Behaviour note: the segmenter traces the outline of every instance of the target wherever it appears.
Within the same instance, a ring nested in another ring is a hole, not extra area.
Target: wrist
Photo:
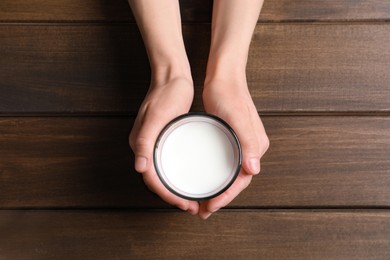
[[[239,59],[236,57],[222,56],[214,57],[210,57],[207,66],[205,82],[206,87],[208,83],[217,81],[222,82],[230,82],[237,86],[246,85],[241,83],[246,83],[246,59]]]
[[[174,79],[178,78],[182,78],[188,81],[193,84],[191,73],[190,65],[187,59],[180,59],[176,58],[174,59],[165,60],[161,59],[158,63],[151,63],[151,68],[152,82],[157,83],[156,85],[164,85]]]

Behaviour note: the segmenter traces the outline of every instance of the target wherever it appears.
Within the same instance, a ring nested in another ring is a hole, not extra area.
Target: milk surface
[[[234,148],[226,133],[217,126],[208,122],[187,122],[173,130],[166,139],[161,150],[161,164],[163,173],[165,176],[169,185],[179,192],[193,196],[209,194],[222,189],[231,180],[235,170],[234,159]]]

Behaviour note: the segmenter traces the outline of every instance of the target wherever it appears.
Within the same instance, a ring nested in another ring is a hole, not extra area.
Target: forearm
[[[227,76],[236,76],[240,77],[245,76],[245,71],[249,48],[253,32],[257,22],[263,2],[263,0],[215,0],[213,9],[212,36],[209,58],[207,69],[207,76],[206,80],[211,77],[219,77],[224,78]]]
[[[161,78],[167,80],[166,77],[181,75],[191,78],[189,63],[186,54],[182,36],[181,23],[179,4],[177,0],[129,0],[129,2],[141,33],[148,55],[152,71],[153,78]]]

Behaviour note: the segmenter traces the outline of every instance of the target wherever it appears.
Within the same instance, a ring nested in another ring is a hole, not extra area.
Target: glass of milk
[[[213,198],[224,192],[235,180],[240,170],[242,161],[242,155],[240,143],[237,136],[229,125],[221,119],[213,115],[202,113],[189,113],[178,117],[172,120],[161,132],[155,144],[154,157],[154,165],[158,176],[167,189],[173,193],[183,198],[191,200],[201,200]]]

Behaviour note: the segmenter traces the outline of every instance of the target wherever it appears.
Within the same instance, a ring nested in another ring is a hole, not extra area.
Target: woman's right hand
[[[135,155],[135,167],[136,171],[142,174],[145,183],[149,189],[161,197],[165,201],[177,207],[194,215],[198,214],[199,206],[198,202],[186,200],[175,195],[165,188],[158,177],[154,167],[153,158],[154,144],[160,132],[166,124],[176,117],[189,111],[192,103],[194,93],[192,80],[184,77],[173,77],[170,79],[156,80],[152,80],[151,86],[146,97],[143,102],[140,108],[129,138],[130,145]]]

